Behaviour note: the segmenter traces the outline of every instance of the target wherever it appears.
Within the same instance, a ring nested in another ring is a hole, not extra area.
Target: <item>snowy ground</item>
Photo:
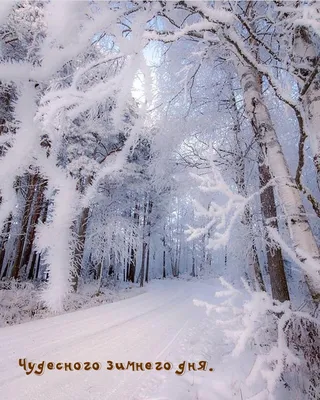
[[[213,380],[215,372],[206,371],[186,372],[181,376],[175,374],[176,365],[183,361],[194,362],[207,359],[210,367],[215,368],[215,360],[209,360],[204,353],[209,344],[201,342],[201,334],[207,323],[203,309],[193,306],[194,297],[209,300],[213,298],[213,287],[200,283],[177,281],[159,282],[151,283],[149,292],[130,299],[85,310],[5,328],[0,329],[0,394],[1,400],[74,399],[78,400],[109,399],[153,399],[158,398],[182,399],[195,398],[193,394],[195,381],[205,374],[211,374]],[[18,365],[18,358],[25,358],[31,362],[101,362],[101,371],[71,371],[45,370],[41,377],[34,374],[26,375],[24,369]],[[107,360],[126,363],[128,361],[145,362],[168,361],[174,364],[171,371],[157,371],[107,370]],[[170,397],[164,397],[167,389],[170,393]],[[153,396],[157,393],[163,392],[162,397]]]
[[[210,302],[219,303],[214,297],[215,291],[221,289],[220,284],[211,285],[198,281],[167,280],[151,282],[147,292],[135,297],[114,303],[40,320],[0,329],[0,400],[133,400],[137,399],[162,400],[208,400],[247,399],[255,392],[256,388],[249,394],[243,383],[250,370],[253,358],[249,351],[244,358],[231,358],[229,345],[224,343],[222,331],[214,324],[214,320],[207,317],[203,308],[194,306],[193,300],[197,299]],[[131,366],[126,370],[107,370],[108,361],[125,364],[129,361],[141,363],[153,362],[153,370],[133,371]],[[200,360],[208,362],[207,370],[187,371],[181,375],[175,373],[179,364],[184,361],[195,364],[198,368]],[[25,359],[29,362],[38,363],[45,361],[46,365],[42,375],[36,375],[35,371],[41,372],[41,366],[36,365],[28,376],[23,367],[19,366],[18,359]],[[101,364],[100,370],[64,370],[64,363],[75,363],[79,362],[92,368],[94,361]],[[171,370],[155,370],[156,362],[169,362],[173,365]],[[48,362],[63,363],[63,370],[48,370]],[[282,395],[281,400],[288,399]]]

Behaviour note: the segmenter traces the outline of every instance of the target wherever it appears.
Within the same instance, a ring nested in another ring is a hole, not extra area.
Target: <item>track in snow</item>
[[[204,310],[193,305],[193,299],[213,300],[213,287],[201,283],[168,280],[152,283],[148,292],[138,296],[118,302],[42,320],[38,320],[15,326],[0,329],[0,400],[127,400],[150,399],[158,387],[169,378],[172,385],[178,384],[182,378],[174,373],[176,364],[185,360],[193,363],[191,347],[201,333],[201,327],[205,317]],[[24,370],[18,364],[19,357],[35,362],[101,362],[101,371],[68,371],[46,370],[40,377],[34,374],[26,375]],[[170,361],[175,365],[171,371],[130,371],[106,370],[108,360],[125,363],[129,361],[142,362]]]

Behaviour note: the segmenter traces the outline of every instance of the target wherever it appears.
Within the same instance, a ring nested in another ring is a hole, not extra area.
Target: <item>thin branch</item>
[[[314,70],[312,72],[308,78],[305,84],[301,90],[300,97],[302,97],[308,90],[317,74],[318,74],[319,70],[320,61],[320,57],[318,57],[316,62]]]

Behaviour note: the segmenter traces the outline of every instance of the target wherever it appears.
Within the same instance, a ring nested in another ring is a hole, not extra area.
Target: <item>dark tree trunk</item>
[[[129,243],[128,250],[128,256],[126,262],[126,281],[129,281],[130,264],[131,256],[131,246]]]
[[[193,253],[192,258],[192,277],[195,277],[196,276],[195,267],[195,258]]]
[[[110,261],[109,265],[108,274],[109,276],[113,276],[115,273],[115,253],[112,247],[110,250]]]
[[[164,280],[166,277],[166,244],[165,237],[162,238],[163,246],[163,272],[162,276]]]
[[[144,280],[145,274],[145,267],[147,244],[146,242],[143,242],[142,255],[141,267],[140,278],[140,287],[143,287]]]
[[[142,253],[141,267],[140,274],[140,287],[143,287],[145,276],[145,272],[146,252],[148,244],[147,241],[148,233],[145,232],[147,225],[147,229],[149,229],[149,224],[148,226],[149,218],[149,202],[145,201],[144,207],[143,220],[143,224]]]
[[[11,271],[11,277],[17,279],[19,275],[23,253],[24,244],[27,232],[30,214],[32,206],[32,202],[33,198],[35,185],[39,177],[36,173],[32,175],[29,175],[28,180],[29,183],[25,205],[23,212],[21,229],[18,237],[15,257],[14,264]]]
[[[77,238],[73,261],[74,263],[74,272],[72,278],[72,287],[74,292],[76,292],[78,288],[79,279],[81,272],[82,263],[85,244],[86,235],[89,213],[90,209],[87,207],[82,210],[79,224],[79,228],[77,234]]]
[[[35,279],[38,280],[39,280],[39,275],[41,260],[41,254],[38,254],[36,260],[36,270]]]
[[[0,253],[0,279],[3,275],[2,276],[2,271],[4,268],[4,264],[3,266],[6,250],[6,244],[7,244],[10,233],[12,222],[12,214],[10,214],[9,217],[6,222],[3,230],[3,234],[2,239]]]
[[[146,279],[145,277],[147,284],[149,281],[149,270],[150,254],[150,243],[148,243],[147,253],[146,268]]]
[[[270,248],[270,239],[268,236],[267,229],[265,229],[266,235],[266,246],[268,266],[272,293],[273,298],[282,302],[290,299],[282,254],[280,247],[274,248]],[[273,187],[269,186],[265,190],[261,192],[260,198],[261,198],[262,211],[265,225],[278,230],[277,213],[274,195]],[[262,161],[259,165],[259,174],[261,187],[267,186],[271,179],[271,175],[268,166]]]
[[[32,254],[32,258],[29,271],[28,274],[28,278],[29,280],[33,280],[35,278],[34,273],[34,269],[37,257],[37,253],[34,251]]]
[[[28,279],[38,279],[40,264],[41,256],[39,253],[38,255],[36,251],[33,251],[33,255],[32,258],[29,272],[28,277]],[[40,218],[42,223],[45,223],[47,218],[48,211],[49,205],[49,200],[46,200],[43,207]]]
[[[28,266],[30,259],[34,242],[36,227],[39,220],[44,200],[44,193],[46,186],[47,182],[40,177],[39,176],[37,188],[38,188],[35,198],[34,204],[30,221],[29,228],[26,235],[23,254],[21,260],[19,268],[21,270],[23,266]],[[28,279],[31,272],[29,270]]]
[[[134,283],[135,279],[136,269],[136,247],[135,249],[133,242],[131,248],[131,253],[129,269],[128,280],[133,283]],[[139,224],[139,206],[140,205],[136,204],[133,217],[134,221],[134,225],[138,228]],[[134,232],[134,236],[136,235]]]
[[[135,274],[136,266],[136,252],[132,245],[131,250],[131,255],[129,265],[128,281],[134,283]]]

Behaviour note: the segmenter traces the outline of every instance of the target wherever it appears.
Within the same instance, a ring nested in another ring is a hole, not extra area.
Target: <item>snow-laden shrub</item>
[[[257,400],[272,400],[282,398],[280,394],[284,388],[291,393],[290,398],[312,400],[320,400],[320,393],[316,391],[320,386],[319,372],[320,368],[320,321],[312,317],[309,313],[293,310],[289,301],[282,303],[273,299],[267,292],[253,292],[244,281],[245,291],[238,290],[221,278],[221,284],[227,289],[216,293],[216,297],[226,298],[219,305],[211,304],[202,301],[194,300],[195,305],[205,307],[208,315],[212,315],[212,310],[226,318],[216,320],[216,324],[222,328],[226,341],[232,345],[232,357],[242,357],[246,351],[254,355],[250,371],[245,380],[245,387],[260,387],[259,392],[252,397],[245,397]]]
[[[11,279],[0,281],[0,328],[25,322],[35,319],[45,318],[56,314],[49,310],[41,299],[41,292],[45,283],[22,282]],[[77,293],[70,293],[66,298],[63,304],[63,310],[59,313],[71,312],[79,309],[92,307],[107,303],[110,303],[131,297],[142,293],[146,290],[137,286],[139,285],[122,283],[121,285],[117,285],[112,281],[109,286],[105,283],[103,287],[95,283],[81,285]]]
[[[38,295],[40,287],[31,282],[22,282],[11,279],[0,281],[0,327],[8,325],[18,324],[32,319],[33,318],[38,318],[45,314],[45,308],[43,302],[41,302]]]
[[[145,291],[144,288],[140,288],[137,284],[131,284],[123,283],[120,285],[119,283],[115,283],[113,279],[106,281],[100,287],[99,283],[82,284],[77,293],[70,293],[67,297],[64,304],[64,311],[68,312],[79,309],[88,308],[107,303],[111,303],[117,301],[134,296]]]

